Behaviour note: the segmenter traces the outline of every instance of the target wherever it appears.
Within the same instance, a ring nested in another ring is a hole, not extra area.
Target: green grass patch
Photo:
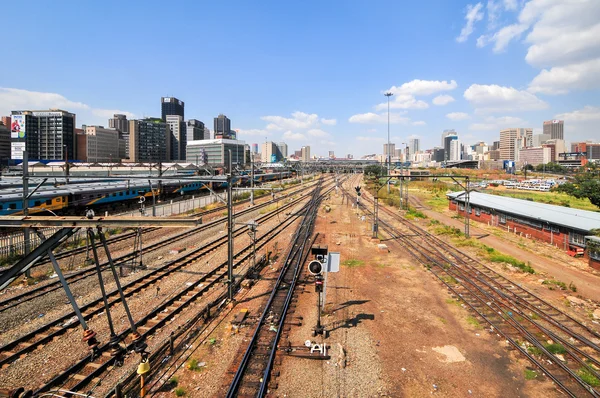
[[[531,313],[530,316],[532,320],[538,320],[541,318],[535,313]]]
[[[170,388],[174,388],[178,386],[178,377],[176,376],[172,376],[168,381],[168,385],[169,383]]]
[[[545,348],[550,352],[553,354],[562,354],[566,353],[566,350],[564,346],[558,343],[552,343],[554,344],[549,344],[545,345]]]
[[[190,359],[187,363],[187,368],[192,371],[201,371],[202,369],[201,365],[200,367],[197,359]]]
[[[457,282],[457,281],[454,277],[450,276],[444,276],[440,278],[443,281],[448,284],[456,284]]]
[[[355,259],[349,259],[342,262],[342,265],[352,268],[353,267],[359,267],[364,265],[364,261]]]
[[[411,207],[410,206],[406,213],[405,217],[409,219],[414,219],[418,218],[422,219],[426,219],[427,217],[425,214]]]
[[[181,387],[176,387],[178,388],[175,388],[174,392],[177,397],[181,397],[186,395],[186,393],[185,389]]]
[[[479,321],[474,317],[469,315],[467,318],[467,323],[475,327],[480,328],[482,327]]]
[[[588,384],[593,387],[597,387],[600,386],[600,380],[591,373],[589,369],[582,367],[576,373],[580,376],[582,380]]]
[[[560,289],[561,290],[567,290],[567,285],[563,282],[557,280],[551,279],[549,280],[544,280],[542,283],[543,285],[547,285],[550,290],[552,290],[556,287]]]
[[[532,355],[540,356],[542,355],[542,351],[538,348],[534,346],[529,346],[527,349],[528,352]]]
[[[536,371],[534,370],[529,369],[525,369],[524,373],[526,381],[527,380],[532,380],[536,379],[538,375]]]
[[[459,300],[451,299],[447,299],[444,301],[448,304],[450,304],[455,305],[460,307],[461,305],[461,304]]]
[[[377,264],[376,266],[379,268],[385,268],[391,266],[388,264]]]
[[[459,237],[464,235],[460,229],[455,227],[453,227],[446,225],[442,225],[435,227],[434,232],[438,235],[445,235],[450,236]]]
[[[494,250],[495,251],[489,254],[489,260],[492,262],[509,264],[514,267],[519,269],[524,272],[534,274],[535,270],[529,265],[523,262],[518,260],[511,256],[500,253]]]

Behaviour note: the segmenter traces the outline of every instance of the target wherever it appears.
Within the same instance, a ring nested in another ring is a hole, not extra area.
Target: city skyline
[[[110,4],[73,4],[60,9],[39,2],[30,17],[36,30],[17,29],[16,21],[7,20],[6,32],[10,41],[26,47],[40,42],[37,29],[44,30],[46,41],[58,40],[67,35],[73,42],[73,50],[62,57],[50,57],[51,47],[39,47],[40,55],[48,54],[47,63],[4,63],[0,77],[0,115],[7,116],[14,110],[59,108],[77,114],[77,124],[106,126],[113,114],[124,114],[130,119],[160,117],[157,99],[169,95],[185,101],[187,116],[207,123],[221,112],[233,120],[232,129],[239,130],[239,139],[249,142],[286,142],[292,149],[311,145],[313,154],[327,157],[329,151],[362,155],[381,151],[387,132],[387,106],[383,92],[393,92],[390,102],[391,142],[398,144],[419,137],[421,150],[438,146],[441,131],[454,128],[464,144],[496,141],[502,128],[533,128],[533,134],[541,134],[544,120],[563,119],[565,141],[598,141],[600,134],[594,126],[600,120],[598,43],[574,36],[579,32],[592,32],[600,18],[600,5],[589,0],[570,5],[556,2],[540,8],[537,1],[439,2],[437,7],[414,4],[381,3],[376,6],[310,3],[301,6],[284,4],[264,12],[266,6],[238,3],[227,8],[232,23],[229,29],[204,38],[184,27],[180,43],[168,50],[182,52],[192,44],[210,53],[226,44],[235,61],[223,63],[196,58],[197,62],[170,65],[174,73],[164,75],[158,72],[162,66],[137,62],[115,67],[113,57],[95,57],[95,64],[82,68],[73,60],[101,52],[108,47],[126,57],[127,48],[114,48],[111,43],[125,36],[146,50],[163,45],[167,39],[152,31],[150,21],[159,20],[158,3],[150,3],[141,10],[131,4],[119,5],[122,22],[135,13],[147,21],[119,26],[120,19],[104,19]],[[578,41],[578,49],[568,54],[554,50],[553,44],[535,33],[551,26],[565,42]],[[91,39],[69,34],[80,25],[102,20],[107,27],[105,34]],[[279,26],[256,23],[250,30],[236,25],[250,16],[260,21],[268,14],[270,19],[286,21],[286,34],[274,35]],[[210,17],[224,11],[219,5],[188,3],[181,7],[187,14],[201,9],[212,32]],[[401,26],[382,26],[371,21],[382,20],[401,8],[407,22]],[[74,22],[66,28],[43,16],[60,13]],[[367,29],[355,32],[354,18],[365,19]],[[338,16],[332,23],[320,24],[321,19],[335,10]],[[560,28],[552,24],[552,15],[563,15]],[[411,63],[400,62],[407,53],[411,55]],[[17,5],[7,4],[7,12],[15,11]],[[371,62],[385,53],[385,62]],[[224,81],[234,90],[221,90]],[[73,18],[74,13],[83,13],[87,18]],[[349,58],[356,49],[363,56]],[[399,40],[408,35],[416,40]],[[315,56],[324,62],[313,63]],[[321,26],[312,31],[307,26]]]

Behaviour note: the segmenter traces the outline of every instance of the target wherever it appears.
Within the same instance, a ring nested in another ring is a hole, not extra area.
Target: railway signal
[[[313,331],[313,336],[320,334],[328,338],[328,333],[321,324],[321,307],[324,307],[326,294],[326,277],[328,272],[339,272],[339,267],[340,253],[328,252],[328,246],[323,246],[315,245],[311,247],[311,253],[316,258],[308,263],[308,270],[315,278],[315,291],[318,297],[317,304],[317,313],[318,311],[317,323]]]

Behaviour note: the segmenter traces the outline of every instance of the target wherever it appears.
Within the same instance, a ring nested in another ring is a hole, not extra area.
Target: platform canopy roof
[[[547,223],[577,230],[584,231],[588,231],[600,228],[600,212],[589,211],[566,207],[495,195],[486,194],[472,190],[469,195],[470,204],[473,206],[489,208],[505,214],[509,214],[535,220],[542,223]],[[447,196],[460,202],[465,202],[465,193],[462,191],[448,194]]]

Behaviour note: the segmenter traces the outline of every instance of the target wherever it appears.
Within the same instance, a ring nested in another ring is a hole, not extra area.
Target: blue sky
[[[456,128],[464,143],[497,140],[501,127],[533,127],[538,133],[544,120],[564,117],[566,141],[600,140],[600,41],[600,2],[596,0],[559,0],[415,1],[270,1],[252,2],[239,0],[222,2],[180,1],[115,2],[29,1],[26,9],[18,2],[3,3],[3,29],[5,55],[10,54],[0,65],[0,114],[8,115],[11,110],[57,107],[78,113],[78,124],[107,124],[107,117],[118,111],[137,117],[160,115],[160,96],[175,96],[186,102],[186,117],[201,119],[212,129],[212,117],[224,112],[247,143],[284,140],[292,150],[311,144],[312,153],[324,155],[331,149],[339,156],[380,153],[388,132],[384,91],[392,89],[391,136],[396,145],[418,136],[424,149],[439,145],[442,130]]]

